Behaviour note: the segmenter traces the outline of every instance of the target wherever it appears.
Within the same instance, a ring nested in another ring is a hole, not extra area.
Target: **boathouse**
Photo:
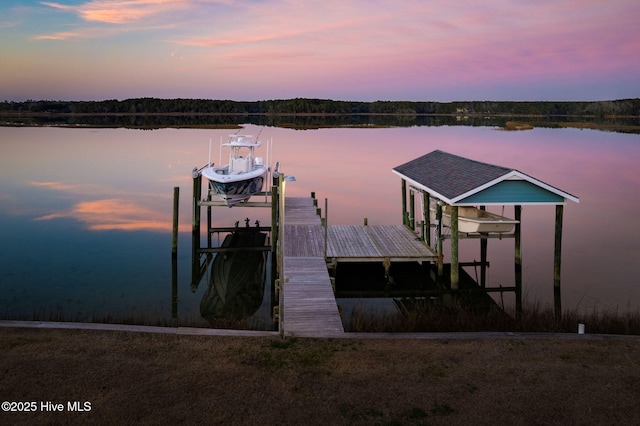
[[[437,150],[393,168],[393,172],[402,178],[402,202],[403,224],[412,229],[421,228],[424,241],[438,253],[438,272],[442,274],[442,254],[443,226],[450,227],[451,250],[450,290],[458,291],[459,269],[458,242],[459,238],[479,238],[481,243],[481,288],[487,291],[514,291],[516,296],[516,310],[521,313],[522,303],[521,210],[523,205],[555,205],[554,299],[556,317],[561,315],[561,297],[560,284],[563,207],[568,201],[579,202],[577,197],[515,169],[484,163]],[[513,287],[488,288],[485,283],[487,242],[488,238],[514,238],[514,260],[515,282]],[[510,220],[500,216],[492,218],[495,228],[481,224],[487,206],[513,206],[514,218]],[[461,226],[468,211],[474,211],[479,223],[477,228],[464,231]],[[423,218],[418,224],[415,219],[415,194],[422,199]],[[511,222],[515,226],[499,227],[500,221]],[[432,229],[435,233],[432,240]]]

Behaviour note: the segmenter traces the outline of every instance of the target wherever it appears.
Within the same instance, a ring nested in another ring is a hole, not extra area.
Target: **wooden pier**
[[[349,226],[343,225],[323,226],[313,198],[286,197],[284,204],[284,222],[281,248],[283,255],[283,271],[281,281],[280,327],[283,334],[311,337],[338,337],[344,334],[344,330],[327,267],[327,262],[381,262],[386,264],[401,261],[430,261],[438,257],[428,247],[418,240],[412,232],[402,225]]]
[[[322,219],[315,197],[284,197],[285,178],[281,175],[274,177],[272,190],[264,194],[271,199],[262,203],[248,202],[241,205],[247,207],[269,207],[272,211],[272,222],[270,227],[264,227],[259,230],[271,233],[271,247],[256,247],[255,249],[272,251],[272,282],[278,294],[274,317],[282,336],[325,337],[344,337],[344,329],[335,296],[334,284],[328,270],[340,262],[380,262],[388,269],[392,262],[434,261],[438,256],[404,225],[341,225],[327,226],[326,219]],[[211,232],[231,232],[233,228],[212,228],[211,209],[223,204],[212,199],[209,192],[205,199],[201,198],[201,171],[194,168],[194,177],[192,264],[192,291],[196,290],[214,255],[223,249],[211,246]],[[201,207],[207,207],[207,247],[201,247],[200,242]]]
[[[312,198],[289,198],[284,199],[284,219],[280,250],[282,257],[282,272],[280,280],[280,331],[282,335],[288,336],[292,335],[310,337],[332,337],[344,335],[344,330],[324,256],[324,229]]]

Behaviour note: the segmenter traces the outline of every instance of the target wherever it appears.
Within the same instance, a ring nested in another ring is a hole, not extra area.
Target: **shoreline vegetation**
[[[455,332],[577,333],[578,324],[585,324],[586,333],[593,334],[624,335],[640,335],[640,310],[634,310],[630,307],[626,310],[615,309],[565,310],[560,318],[556,318],[553,307],[543,307],[538,303],[525,303],[521,314],[517,314],[513,308],[496,306],[488,310],[471,307],[458,304],[450,308],[434,307],[427,303],[423,304],[416,302],[413,308],[384,314],[362,311],[356,307],[349,317],[342,317],[345,332],[368,333],[422,333]],[[67,315],[60,309],[49,314],[43,311],[35,312],[28,317],[1,318],[6,320],[28,321],[97,323],[166,327],[186,327],[240,330],[254,330],[248,318],[234,319],[219,319],[207,321],[201,318],[187,318],[163,319],[140,316],[95,315],[85,318],[80,318]],[[266,331],[278,331],[274,325]]]
[[[120,127],[142,129],[176,128],[221,128],[236,129],[244,123],[298,129],[311,129],[337,127],[360,127],[364,128],[418,126],[489,126],[507,130],[526,130],[536,127],[562,128],[566,127],[640,134],[640,98],[608,101],[580,102],[517,102],[507,101],[425,102],[392,101],[358,102],[299,98],[295,99],[246,102],[223,100],[140,98],[136,99],[96,101],[50,101],[0,102],[0,126],[112,127]]]

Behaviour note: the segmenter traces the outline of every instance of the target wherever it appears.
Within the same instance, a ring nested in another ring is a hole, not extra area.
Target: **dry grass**
[[[448,424],[640,424],[640,343],[636,340],[569,340],[527,339],[481,340],[337,339],[333,340],[187,336],[95,331],[49,330],[0,328],[1,400],[18,401],[91,401],[90,413],[0,413],[1,424],[59,424],[70,423],[115,424],[169,424],[181,422],[215,424]]]
[[[503,127],[504,130],[530,130],[534,128],[530,123],[513,121],[507,121]]]
[[[518,121],[507,121],[501,129],[510,131],[519,130],[530,130],[537,126],[538,127],[560,127],[569,128],[588,129],[604,131],[608,131],[626,133],[636,133],[640,130],[640,126],[634,125],[628,125],[616,123],[596,122],[581,122],[575,121],[557,122],[535,121],[528,122]]]
[[[513,308],[504,311],[497,307],[487,310],[474,310],[457,304],[450,308],[434,306],[419,299],[413,305],[413,309],[384,314],[370,313],[355,309],[345,325],[346,330],[352,332],[388,332],[392,333],[407,332],[526,332],[553,333],[575,333],[579,324],[586,324],[587,333],[621,335],[640,335],[640,311],[629,310],[625,312],[593,310],[589,312],[581,312],[574,310],[565,311],[558,321],[552,308],[542,308],[539,303],[526,303],[521,314],[517,314]]]

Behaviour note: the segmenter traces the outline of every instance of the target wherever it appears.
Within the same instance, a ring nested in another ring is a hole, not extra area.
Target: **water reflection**
[[[239,229],[226,236],[221,247],[230,250],[226,252],[217,253],[212,264],[208,286],[200,304],[200,312],[203,318],[213,322],[218,319],[242,320],[254,315],[263,302],[266,273],[266,251],[251,251],[250,248],[259,248],[265,246],[267,235],[247,226]]]
[[[177,291],[179,322],[207,325],[200,312],[200,303],[209,287],[203,285],[193,295],[190,288],[191,170],[206,163],[209,140],[227,139],[229,130],[171,129],[160,130],[25,128],[0,127],[0,314],[0,318],[47,318],[59,311],[70,319],[128,317],[160,322],[171,321],[170,236],[172,225],[172,187],[181,187]],[[298,131],[280,128],[261,128],[249,125],[242,133],[259,134],[274,141],[272,158],[279,161],[288,174],[296,175],[296,183],[287,187],[288,196],[307,196],[315,190],[322,207],[329,198],[328,224],[361,224],[365,216],[371,224],[401,224],[400,182],[390,169],[436,149],[488,163],[512,167],[580,197],[580,204],[567,204],[564,213],[562,279],[564,308],[636,310],[640,303],[640,280],[634,266],[640,258],[639,226],[634,213],[640,208],[639,136],[572,129],[536,129],[524,132],[505,132],[486,127],[413,127],[374,129],[329,129]],[[554,210],[552,206],[526,206],[522,214],[523,287],[526,299],[552,305]],[[513,241],[490,241],[488,286],[513,284]],[[213,226],[224,226],[244,218],[247,212],[234,208],[214,211]],[[478,241],[461,241],[461,256],[478,259]],[[269,213],[255,217],[251,217],[269,224]]]

